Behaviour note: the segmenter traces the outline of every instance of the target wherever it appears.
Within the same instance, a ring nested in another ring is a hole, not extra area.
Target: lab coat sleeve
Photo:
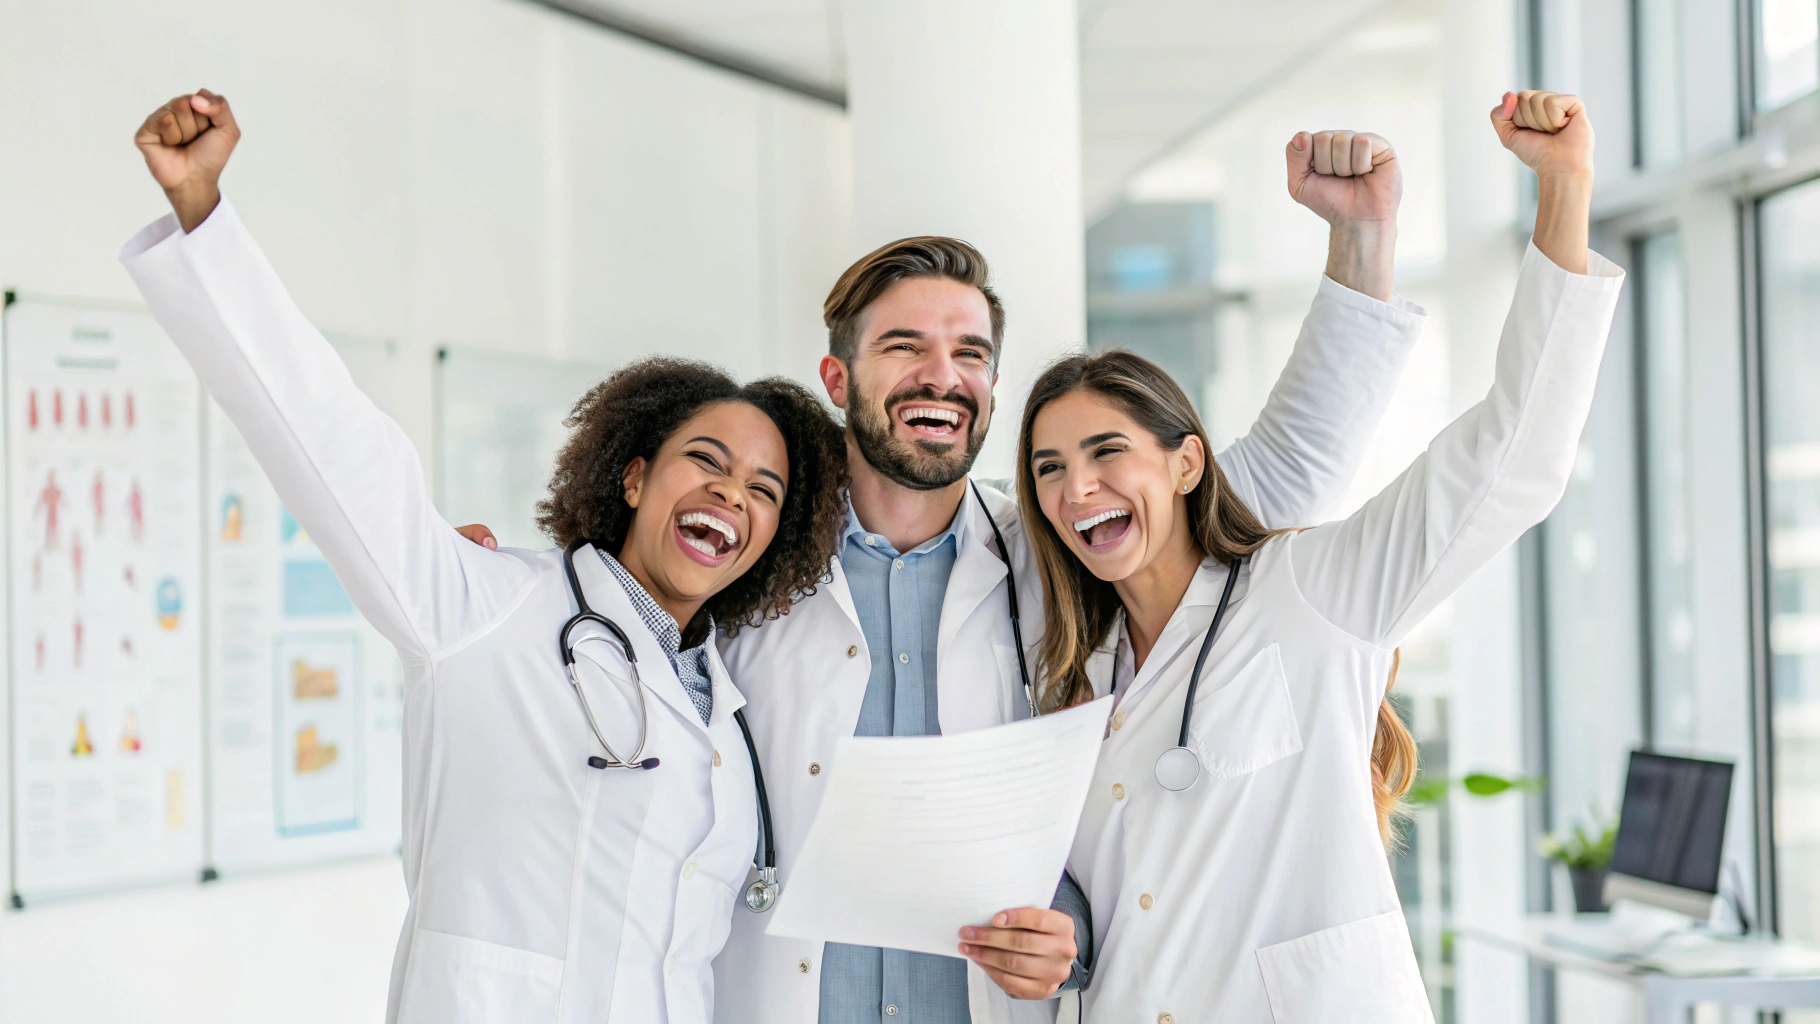
[[[1427,316],[1422,308],[1399,297],[1386,304],[1324,277],[1285,367],[1252,429],[1215,457],[1239,496],[1271,528],[1313,525],[1332,514],[1355,476]]]
[[[225,198],[207,220],[187,235],[169,215],[145,229],[122,249],[121,259],[158,320],[243,437],[288,509],[322,552],[362,614],[407,657],[428,657],[486,625],[534,576],[522,561],[466,542],[435,511],[414,446],[396,424],[359,391],[337,353],[302,314]]]
[[[1361,640],[1385,647],[1394,646],[1443,600],[1554,508],[1565,489],[1594,394],[1597,374],[1624,277],[1621,269],[1592,252],[1587,275],[1572,274],[1557,266],[1531,244],[1525,257],[1497,352],[1493,385],[1486,397],[1441,431],[1406,471],[1351,516],[1288,539],[1295,577],[1305,599],[1330,622]]]

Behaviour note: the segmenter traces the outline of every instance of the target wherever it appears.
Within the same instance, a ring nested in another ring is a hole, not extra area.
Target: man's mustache
[[[893,393],[886,401],[884,407],[885,412],[889,418],[898,407],[915,401],[946,402],[958,405],[965,409],[969,415],[969,430],[978,417],[978,403],[964,392],[957,390],[939,394],[933,387],[926,385]]]

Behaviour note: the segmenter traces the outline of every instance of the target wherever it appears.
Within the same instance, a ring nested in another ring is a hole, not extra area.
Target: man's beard
[[[958,390],[943,395],[927,385],[896,392],[883,403],[882,415],[855,381],[851,382],[847,418],[861,454],[868,464],[898,484],[917,490],[936,490],[953,484],[967,476],[983,445],[986,435],[979,422],[977,402]],[[942,443],[921,439],[903,441],[891,434],[894,410],[909,402],[919,401],[947,401],[963,407],[968,413],[964,443]]]

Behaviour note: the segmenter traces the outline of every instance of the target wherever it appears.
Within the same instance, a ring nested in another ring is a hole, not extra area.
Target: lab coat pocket
[[[1433,1019],[1401,910],[1393,911],[1256,950],[1275,1024],[1321,1024],[1343,1020],[1351,1024],[1432,1024]]]
[[[564,964],[559,958],[419,927],[414,933],[410,959],[399,1009],[399,1024],[453,1024],[507,1021],[555,1021],[558,1008]]]
[[[1274,643],[1257,653],[1236,675],[1213,691],[1202,689],[1196,695],[1191,739],[1209,776],[1214,779],[1227,779],[1248,773],[1302,750],[1302,740],[1288,688],[1279,645]]]

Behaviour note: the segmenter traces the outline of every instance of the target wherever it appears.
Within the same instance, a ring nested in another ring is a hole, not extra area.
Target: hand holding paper
[[[986,927],[1005,908],[1048,907],[1063,869],[1091,779],[1110,708],[1109,698],[1036,719],[952,736],[842,739],[837,747],[828,790],[768,927],[773,934],[954,956],[961,927]]]

